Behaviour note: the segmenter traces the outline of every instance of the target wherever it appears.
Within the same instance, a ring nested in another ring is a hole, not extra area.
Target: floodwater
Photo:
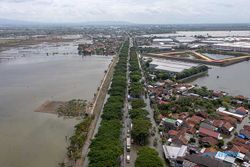
[[[208,76],[205,76],[198,79],[192,82],[201,86],[206,86],[211,89],[218,90],[222,90],[227,92],[231,94],[232,95],[243,95],[249,97],[250,97],[250,61],[246,61],[244,62],[225,67],[212,67],[212,69],[209,69]],[[219,78],[216,77],[219,76]]]
[[[250,37],[250,31],[178,31],[175,33],[158,34],[143,35],[143,36],[148,37],[152,36],[161,37],[165,37],[182,36],[191,37],[200,35],[204,36],[221,37]]]
[[[72,119],[67,119],[59,118],[55,115],[51,114],[33,112],[35,108],[47,100],[69,100],[75,98],[79,98],[91,100],[101,82],[105,71],[111,61],[112,57],[100,56],[82,57],[77,55],[77,45],[73,43],[62,44],[42,44],[30,47],[13,49],[0,53],[0,56],[18,57],[17,58],[0,63],[0,157],[0,167],[56,167],[64,158],[66,151],[66,145],[65,136],[69,136],[73,133],[74,125],[79,121]]]
[[[204,55],[215,60],[224,60],[222,59],[232,58],[236,56],[225,55],[219,54],[215,54],[203,53]]]

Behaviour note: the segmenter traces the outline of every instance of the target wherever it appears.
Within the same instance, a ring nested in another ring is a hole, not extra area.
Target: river
[[[74,125],[79,121],[72,119],[68,119],[58,118],[56,115],[44,113],[37,113],[32,111],[46,100],[69,100],[75,98],[79,98],[91,100],[104,75],[104,71],[107,69],[112,57],[100,56],[82,57],[77,55],[77,47],[76,43],[50,44],[45,43],[38,45],[11,49],[0,53],[1,57],[17,57],[10,60],[0,63],[0,146],[1,150],[0,155],[0,167],[56,167],[64,158],[66,151],[66,145],[65,136],[69,136],[73,133]]]
[[[208,76],[205,76],[198,79],[192,82],[201,86],[206,86],[211,89],[218,90],[222,90],[227,92],[233,95],[243,95],[249,97],[250,97],[250,61],[246,61],[244,62],[225,67],[210,67],[213,69],[209,69]],[[216,77],[219,76],[219,78]]]

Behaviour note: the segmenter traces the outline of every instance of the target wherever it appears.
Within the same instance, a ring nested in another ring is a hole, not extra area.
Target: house
[[[200,111],[196,113],[196,115],[201,117],[205,119],[209,118],[208,117],[208,114],[206,112]]]
[[[214,90],[212,95],[215,97],[220,97],[224,96],[224,93],[220,91],[216,91]]]
[[[250,131],[248,131],[243,129],[239,131],[241,132],[239,134],[244,136],[246,139],[250,139]]]
[[[196,133],[196,129],[192,128],[188,128],[187,133],[192,134],[190,135],[194,135]]]
[[[195,125],[199,124],[206,119],[203,118],[195,115],[194,114],[191,118],[187,119],[187,122]]]
[[[178,132],[179,131],[173,130],[169,130],[168,132],[168,136],[169,138],[173,138],[177,136]]]
[[[187,145],[190,139],[189,135],[185,132],[188,130],[184,129],[181,129],[183,130],[180,130],[176,136],[172,139],[172,143],[174,143],[176,145]]]
[[[213,126],[215,126],[217,128],[221,128],[223,126],[224,122],[223,120],[213,120],[212,122]]]
[[[232,134],[231,133],[234,129],[234,128],[231,124],[230,122],[227,122],[223,124],[219,131],[224,134],[228,135]]]
[[[178,158],[182,158],[186,155],[187,155],[188,152],[187,151],[188,147],[184,145],[183,145],[179,147],[173,146],[163,145],[163,151],[166,159],[168,159],[171,165],[171,166],[175,166],[176,161]]]
[[[205,137],[212,137],[216,139],[222,139],[222,136],[221,138],[220,133],[214,131],[204,128],[200,127],[199,130],[199,135]]]
[[[195,167],[201,166],[204,167],[233,167],[233,165],[228,163],[224,163],[224,162],[218,159],[214,158],[214,156],[209,153],[204,153],[206,154],[194,154],[188,155],[183,158],[187,161],[189,162],[186,164],[192,164],[192,163],[196,164]],[[187,165],[183,166],[186,167],[190,167]]]
[[[250,125],[244,125],[243,129],[249,131],[250,131]]]
[[[248,98],[244,96],[240,95],[234,97],[235,99],[243,101],[248,100]]]
[[[222,121],[229,122],[235,127],[237,126],[237,121],[238,123],[237,119],[234,118],[229,116],[224,116],[222,119],[224,120]]]
[[[222,126],[225,122],[222,120],[213,120],[212,122],[213,126],[215,126],[217,128],[221,128]]]
[[[179,129],[179,128],[183,123],[183,121],[178,119],[177,120],[175,119],[167,118],[163,118],[162,121],[162,123],[167,131],[171,130],[175,130]]]
[[[247,111],[244,107],[240,107],[235,110],[236,113],[244,116],[248,114],[248,109]]]
[[[238,146],[233,144],[233,146],[229,151],[235,152],[239,152],[243,154],[245,154],[249,152],[250,151],[245,148],[241,146]]]
[[[229,154],[222,152],[218,151],[216,155],[215,154],[215,158],[225,162],[229,164],[235,165],[236,166],[235,162],[236,158],[229,155]]]
[[[171,117],[176,119],[185,120],[188,118],[189,114],[188,112],[181,112],[183,113],[178,113],[172,114],[172,116]]]
[[[201,146],[202,145],[206,147],[214,146],[218,144],[219,143],[218,140],[212,137],[204,137],[200,139]]]
[[[210,147],[208,148],[203,148],[201,151],[201,153],[216,153],[217,151],[214,147]]]
[[[235,138],[232,140],[232,144],[234,144],[234,145],[243,147],[248,150],[250,150],[250,145],[246,143],[246,140],[245,139]]]
[[[202,122],[200,125],[200,127],[212,130],[213,131],[215,131],[217,128],[214,126],[208,123]]]
[[[227,111],[226,110],[225,108],[221,107],[217,109],[217,113],[223,116],[229,116],[235,118],[239,121],[241,122],[244,118],[244,116],[239,114]]]

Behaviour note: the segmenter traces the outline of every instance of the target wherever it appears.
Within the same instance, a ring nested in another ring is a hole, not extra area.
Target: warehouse
[[[182,62],[178,61],[167,60],[159,59],[153,59],[153,60],[150,64],[150,68],[156,70],[168,72],[179,73],[186,69],[190,69],[192,67],[198,66],[198,64]]]
[[[219,50],[229,51],[242,52],[246,52],[250,53],[250,43],[248,42],[235,42],[233,43],[220,43],[212,45],[213,48]]]

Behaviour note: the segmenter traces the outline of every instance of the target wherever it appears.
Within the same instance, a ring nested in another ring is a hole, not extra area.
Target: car
[[[126,162],[129,163],[130,163],[130,157],[129,153],[126,157]]]

